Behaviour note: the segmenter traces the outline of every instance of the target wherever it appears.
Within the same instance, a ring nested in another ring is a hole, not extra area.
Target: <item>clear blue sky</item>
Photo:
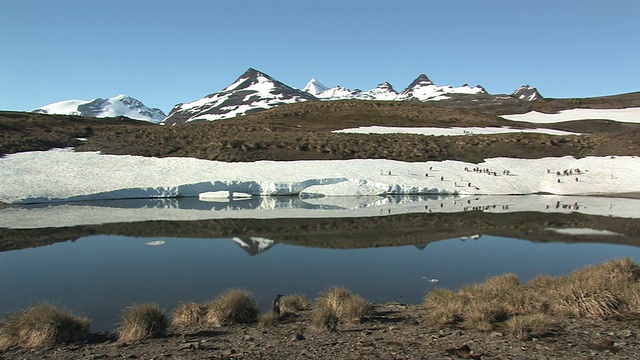
[[[3,0],[0,9],[0,110],[30,110],[59,100],[105,97],[125,93],[168,113],[176,103],[192,101],[224,88],[251,66],[300,89],[312,76],[329,86],[369,89],[386,80],[400,91],[422,72],[438,85],[482,85],[491,93],[510,93],[524,83],[536,86],[545,97],[584,97],[640,91],[640,0],[538,0],[534,1],[488,0],[309,1],[252,1],[181,1],[122,0],[100,1],[76,0]]]

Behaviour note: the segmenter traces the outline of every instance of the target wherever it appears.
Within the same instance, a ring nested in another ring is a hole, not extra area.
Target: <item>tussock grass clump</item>
[[[549,333],[555,329],[555,325],[553,319],[548,315],[540,313],[534,313],[519,316],[515,316],[506,321],[506,327],[513,338],[520,340],[530,340],[531,338],[543,336]]]
[[[354,295],[347,289],[340,287],[334,287],[321,294],[320,298],[317,301],[317,307],[324,307],[332,309],[336,313],[338,317],[344,316],[347,301]]]
[[[440,326],[454,324],[462,321],[463,319],[462,315],[464,310],[464,299],[452,290],[437,288],[427,294],[423,303],[426,309],[430,310],[427,320],[433,325]]]
[[[515,313],[521,311],[526,305],[518,276],[512,273],[501,275],[488,278],[484,283],[469,286],[461,288],[461,295],[467,297],[467,302],[474,303],[493,301],[501,303],[511,312]]]
[[[525,285],[521,285],[516,275],[508,274],[489,278],[484,283],[467,286],[456,292],[442,289],[435,289],[426,296],[423,305],[429,312],[428,321],[435,325],[461,324],[465,327],[488,331],[498,323],[508,320],[515,338],[523,338],[535,336],[550,323],[549,319],[550,315],[581,317],[602,319],[628,311],[636,312],[640,311],[640,267],[628,259],[619,259],[580,269],[569,275],[556,278],[545,276],[537,276]]]
[[[502,304],[496,301],[487,301],[489,302],[468,303],[463,313],[463,321],[462,323],[465,328],[472,328],[484,331],[488,331],[494,328],[496,323],[504,321],[510,317],[506,307]]]
[[[336,330],[339,323],[340,319],[335,309],[331,307],[327,306],[319,306],[314,309],[312,313],[311,320],[312,324],[317,327],[332,332]]]
[[[90,320],[86,318],[71,313],[48,304],[41,304],[26,310],[7,316],[0,325],[0,349],[5,349],[12,346],[17,346],[27,348],[53,346],[59,344],[75,342],[83,340],[87,338],[89,334]]]
[[[139,341],[145,339],[163,337],[166,333],[168,322],[165,312],[161,310],[158,304],[152,303],[144,303],[135,305],[125,309],[122,316],[122,322],[117,330],[118,340],[120,342],[130,343]]]
[[[365,319],[370,317],[373,311],[373,305],[369,301],[358,295],[354,295],[345,303],[344,314],[343,316],[346,321],[353,323],[361,323]]]
[[[496,323],[504,321],[523,307],[523,296],[519,279],[514,273],[488,278],[484,283],[466,286],[457,292],[445,289],[435,289],[426,296],[423,304],[429,311],[428,320],[432,325],[442,326],[460,323],[465,327],[486,331],[493,329]]]
[[[360,323],[366,318],[370,316],[373,311],[373,305],[369,302],[360,296],[352,293],[347,289],[339,287],[334,287],[323,293],[317,301],[316,307],[314,311],[319,310],[327,313],[324,309],[329,309],[336,315],[339,320],[355,323]]]
[[[258,318],[258,322],[261,327],[265,327],[274,326],[278,323],[279,318],[278,314],[272,311],[268,311],[268,312],[261,314]]]
[[[609,289],[605,288],[591,288],[587,285],[573,282],[570,277],[560,286],[551,303],[551,308],[553,312],[561,315],[569,316],[595,318],[604,318],[614,315],[619,314],[622,304],[620,297]]]
[[[218,326],[239,323],[252,323],[258,320],[258,309],[255,301],[249,292],[239,289],[232,289],[225,292],[213,300],[206,304],[206,314],[204,320],[205,323]]]
[[[525,294],[527,303],[525,308],[530,312],[540,312],[545,313],[549,312],[554,295],[557,293],[559,285],[559,279],[546,275],[537,275],[526,284],[523,289]]]
[[[551,299],[550,306],[552,311],[560,314],[579,317],[604,318],[618,314],[623,311],[640,311],[640,267],[627,258],[608,261],[603,264],[590,266],[580,269],[570,275],[558,279],[558,285],[552,289],[550,295]]]
[[[198,324],[202,322],[206,314],[206,307],[200,304],[193,302],[185,302],[180,304],[173,310],[171,318],[172,318],[171,325],[174,326],[190,326]]]
[[[309,301],[303,296],[298,294],[293,294],[291,295],[287,295],[281,298],[280,303],[281,312],[284,314],[291,313],[295,313],[301,311],[308,310],[310,306]]]

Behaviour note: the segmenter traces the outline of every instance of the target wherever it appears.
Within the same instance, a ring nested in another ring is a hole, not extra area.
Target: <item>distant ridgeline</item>
[[[390,83],[384,82],[372,89],[364,91],[358,89],[352,90],[339,86],[329,88],[314,78],[301,90],[287,85],[260,71],[250,68],[230,85],[220,91],[191,102],[176,105],[170,113],[161,123],[168,125],[173,125],[196,121],[211,121],[230,118],[265,110],[285,104],[307,101],[349,100],[416,101],[434,101],[443,102],[455,107],[477,106],[482,103],[491,104],[501,104],[505,102],[527,102],[543,98],[536,89],[527,85],[521,87],[510,95],[491,95],[480,85],[473,87],[466,84],[459,87],[436,85],[423,73],[399,94]]]

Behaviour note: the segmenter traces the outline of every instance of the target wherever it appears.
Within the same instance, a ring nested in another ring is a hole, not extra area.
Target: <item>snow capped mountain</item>
[[[166,116],[160,109],[148,107],[138,100],[123,94],[113,97],[105,99],[99,98],[87,101],[83,100],[69,100],[53,103],[34,110],[35,113],[50,114],[75,115],[100,118],[124,116],[132,119],[148,121],[154,123],[158,123],[163,120]]]
[[[390,83],[386,82],[380,84],[375,88],[370,90],[364,91],[357,89],[353,90],[340,86],[329,88],[314,78],[313,77],[303,89],[303,90],[313,95],[320,100],[340,100],[349,99],[372,100],[395,100],[398,94],[393,88]]]
[[[471,87],[466,84],[460,87],[444,86],[435,85],[425,74],[421,74],[403,91],[399,93],[395,91],[390,83],[385,82],[370,90],[365,91],[357,90],[350,90],[341,86],[330,88],[327,87],[314,78],[307,84],[304,89],[317,98],[323,100],[336,100],[349,99],[372,100],[403,101],[436,101],[450,99],[451,97],[447,94],[466,94],[470,95],[481,94],[488,94],[482,86]]]
[[[326,86],[314,78],[312,78],[302,90],[303,91],[311,94],[315,96],[329,89],[330,88]]]
[[[473,87],[466,84],[459,87],[435,85],[424,73],[419,76],[399,94],[390,83],[385,82],[372,89],[364,91],[357,89],[353,90],[340,86],[328,87],[313,77],[302,90],[291,87],[253,68],[249,69],[225,89],[191,102],[176,105],[171,112],[160,124],[173,125],[196,121],[212,121],[231,118],[265,110],[284,104],[306,101],[323,100],[343,100],[348,99],[394,101],[437,101],[450,100],[443,103],[444,107],[449,103],[457,106],[474,101],[500,101],[505,98],[529,101],[541,98],[534,88],[519,89],[510,97],[506,95],[489,95],[481,85]],[[535,95],[527,92],[534,89]]]
[[[332,88],[325,90],[315,95],[317,99],[328,100],[353,99],[359,91],[357,90],[353,91],[341,86],[337,86]]]
[[[391,84],[387,82],[385,82],[378,85],[377,87],[370,90],[360,92],[356,94],[356,99],[369,100],[394,100],[398,97],[398,93],[393,88]]]
[[[206,120],[211,121],[229,118],[264,110],[287,103],[317,100],[312,94],[291,87],[253,68],[249,68],[246,72],[239,77],[236,81],[219,92],[211,94],[189,103],[176,105],[168,116],[161,123],[169,125],[181,124],[189,122]]]
[[[424,74],[422,74],[412,82],[395,100],[400,101],[409,101],[413,100],[426,101],[434,101],[445,100],[451,98],[446,94],[485,94],[486,92],[482,86],[471,87],[466,84],[460,87],[444,86],[437,86]]]
[[[512,93],[511,96],[523,100],[532,101],[537,100],[543,98],[540,94],[536,88],[528,85],[523,85]]]
[[[357,91],[353,91],[343,87],[339,86],[334,87],[330,88],[326,86],[313,77],[302,90],[303,91],[315,96],[318,99],[334,100],[343,99],[352,99]]]

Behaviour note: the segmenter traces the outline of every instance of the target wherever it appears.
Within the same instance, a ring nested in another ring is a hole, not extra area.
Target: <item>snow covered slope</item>
[[[163,120],[166,116],[160,109],[148,107],[138,100],[124,94],[105,99],[99,98],[87,101],[83,100],[69,100],[53,103],[34,110],[35,113],[50,114],[73,115],[102,118],[123,116],[133,119],[148,121],[154,123],[158,123]]]
[[[341,86],[337,86],[332,88],[327,89],[315,95],[318,99],[325,100],[335,100],[354,99],[359,91],[353,91]]]
[[[569,121],[597,119],[604,120],[611,120],[621,122],[640,123],[640,108],[636,107],[635,108],[615,109],[595,109],[579,108],[564,110],[552,114],[533,111],[523,114],[503,115],[502,118],[513,121],[536,123],[553,123]]]
[[[229,118],[263,110],[287,103],[317,100],[314,96],[306,92],[291,87],[255,69],[250,68],[234,82],[219,92],[213,93],[202,98],[189,103],[176,105],[168,116],[161,123],[168,125],[182,124],[189,122],[206,120],[211,121]]]

